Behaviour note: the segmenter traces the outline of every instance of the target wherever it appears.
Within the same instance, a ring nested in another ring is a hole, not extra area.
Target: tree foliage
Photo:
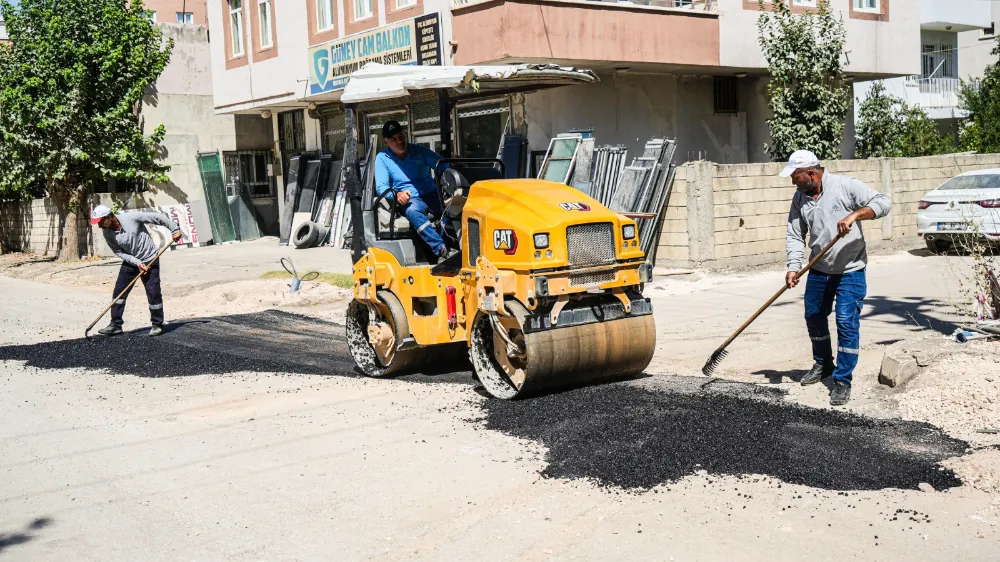
[[[960,93],[960,108],[969,113],[960,133],[960,144],[963,150],[972,150],[991,153],[1000,152],[1000,37],[991,54],[998,59],[986,67],[983,78],[962,82]]]
[[[902,99],[888,93],[881,82],[875,82],[865,100],[860,103],[857,132],[856,157],[861,158],[898,157],[919,157],[947,153],[953,148],[952,143],[942,135],[937,124],[918,106],[910,106]]]
[[[768,65],[771,80],[768,86],[769,102],[773,117],[767,121],[771,132],[770,155],[776,160],[785,160],[797,149],[810,149],[823,159],[840,158],[846,118],[851,100],[849,89],[843,79],[843,62],[846,58],[845,50],[846,30],[843,20],[832,13],[828,0],[819,0],[816,12],[793,14],[787,2],[772,2],[770,8],[759,0],[761,12],[758,21],[758,40]]]
[[[89,187],[112,179],[166,181],[167,168],[156,163],[157,149],[166,132],[162,124],[145,136],[140,111],[143,96],[150,90],[168,63],[173,46],[146,16],[142,0],[20,0],[16,7],[8,0],[0,0],[0,6],[11,43],[0,46],[0,194],[27,194],[40,185],[59,204],[63,234],[59,257],[78,258],[76,235],[76,215]]]

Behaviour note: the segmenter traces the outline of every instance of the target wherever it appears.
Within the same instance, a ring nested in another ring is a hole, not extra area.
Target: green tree
[[[768,122],[771,133],[770,155],[776,160],[784,160],[797,149],[811,149],[822,159],[840,158],[846,118],[851,100],[850,92],[843,79],[842,62],[845,58],[846,29],[843,20],[832,13],[828,0],[819,0],[816,12],[793,14],[787,2],[773,2],[768,10],[763,0],[758,0],[761,11],[758,21],[758,39],[772,78],[768,86],[769,103],[773,116]]]
[[[962,149],[993,153],[1000,152],[1000,37],[991,54],[998,59],[986,67],[983,78],[962,82],[959,95],[961,108],[968,112],[968,116],[960,134],[960,144]]]
[[[904,123],[903,135],[901,139],[903,157],[916,157],[937,155],[952,152],[954,147],[953,142],[942,134],[938,125],[934,120],[930,118],[924,110],[918,106],[909,106],[904,104],[901,115]]]
[[[902,98],[888,94],[882,82],[874,82],[867,98],[859,104],[856,153],[857,158],[900,157],[917,157],[947,153],[954,147],[941,133],[937,124],[919,106],[909,106]]]
[[[143,0],[20,0],[16,7],[8,0],[0,0],[0,6],[11,42],[0,46],[0,195],[26,195],[39,186],[56,201],[60,212],[59,259],[79,258],[78,217],[89,190],[97,183],[114,179],[165,182],[168,169],[156,163],[157,151],[166,131],[161,123],[150,135],[144,135],[141,114],[142,97],[149,91],[168,63],[173,46],[145,16]]]
[[[903,153],[901,143],[905,128],[901,113],[903,100],[888,93],[881,82],[875,82],[869,92],[868,97],[859,104],[856,149],[856,158],[900,157]]]

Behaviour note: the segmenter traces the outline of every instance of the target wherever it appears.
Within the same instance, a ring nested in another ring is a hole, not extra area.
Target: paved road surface
[[[323,375],[276,360],[269,371],[248,372],[239,358],[257,358],[272,338],[266,325],[239,326],[243,349],[223,349],[228,333],[200,324],[183,325],[164,337],[163,346],[190,330],[173,364],[163,366],[173,377],[153,378],[98,370],[102,357],[119,371],[152,369],[144,342],[130,364],[122,345],[85,344],[94,351],[79,360],[55,352],[82,353],[82,328],[105,303],[103,296],[26,281],[0,279],[0,345],[32,345],[45,356],[0,362],[0,558],[23,560],[697,560],[818,559],[995,560],[998,537],[996,508],[988,495],[965,486],[936,492],[889,489],[848,492],[791,484],[766,476],[691,474],[645,491],[623,494],[577,478],[544,479],[547,449],[559,444],[487,429],[496,422],[474,385],[457,374],[427,385],[425,380],[379,380]],[[771,275],[752,275],[737,285],[716,285],[705,292],[654,296],[662,335],[655,372],[685,374],[697,369],[708,351],[774,290]],[[864,345],[901,337],[915,328],[904,311],[943,327],[947,317],[930,303],[947,298],[943,262],[903,255],[873,265],[869,284],[879,312],[865,323]],[[781,373],[802,365],[801,304],[791,299],[754,328],[727,361],[730,378],[788,383],[776,374],[748,375],[767,368]],[[697,396],[704,378],[663,376],[618,385]],[[335,342],[323,349],[317,336],[303,333],[296,352],[336,358],[342,351]],[[206,362],[217,372],[189,372]],[[797,385],[780,384],[798,398]],[[733,383],[736,394],[749,390]]]

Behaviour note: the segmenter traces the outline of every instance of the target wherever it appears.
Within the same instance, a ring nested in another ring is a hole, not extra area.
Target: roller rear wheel
[[[366,376],[381,377],[411,369],[421,364],[426,355],[423,349],[397,350],[398,344],[409,336],[406,313],[397,297],[389,291],[378,291],[377,296],[379,302],[373,306],[375,313],[374,319],[367,305],[358,301],[352,301],[347,310],[346,327],[348,346],[357,366]]]

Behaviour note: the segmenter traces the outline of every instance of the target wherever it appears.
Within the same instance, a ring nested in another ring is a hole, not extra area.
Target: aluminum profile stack
[[[598,147],[594,152],[591,178],[592,184],[592,191],[591,196],[605,206],[609,206],[619,183],[620,177],[625,167],[626,162],[627,150],[624,146],[606,146]]]
[[[653,261],[663,209],[668,199],[675,167],[672,163],[676,148],[676,140],[655,138],[647,142],[642,156],[634,159],[631,165],[625,167],[607,205],[611,210],[622,213],[637,213],[654,214],[654,218],[643,218],[637,219],[641,247],[649,263]]]

